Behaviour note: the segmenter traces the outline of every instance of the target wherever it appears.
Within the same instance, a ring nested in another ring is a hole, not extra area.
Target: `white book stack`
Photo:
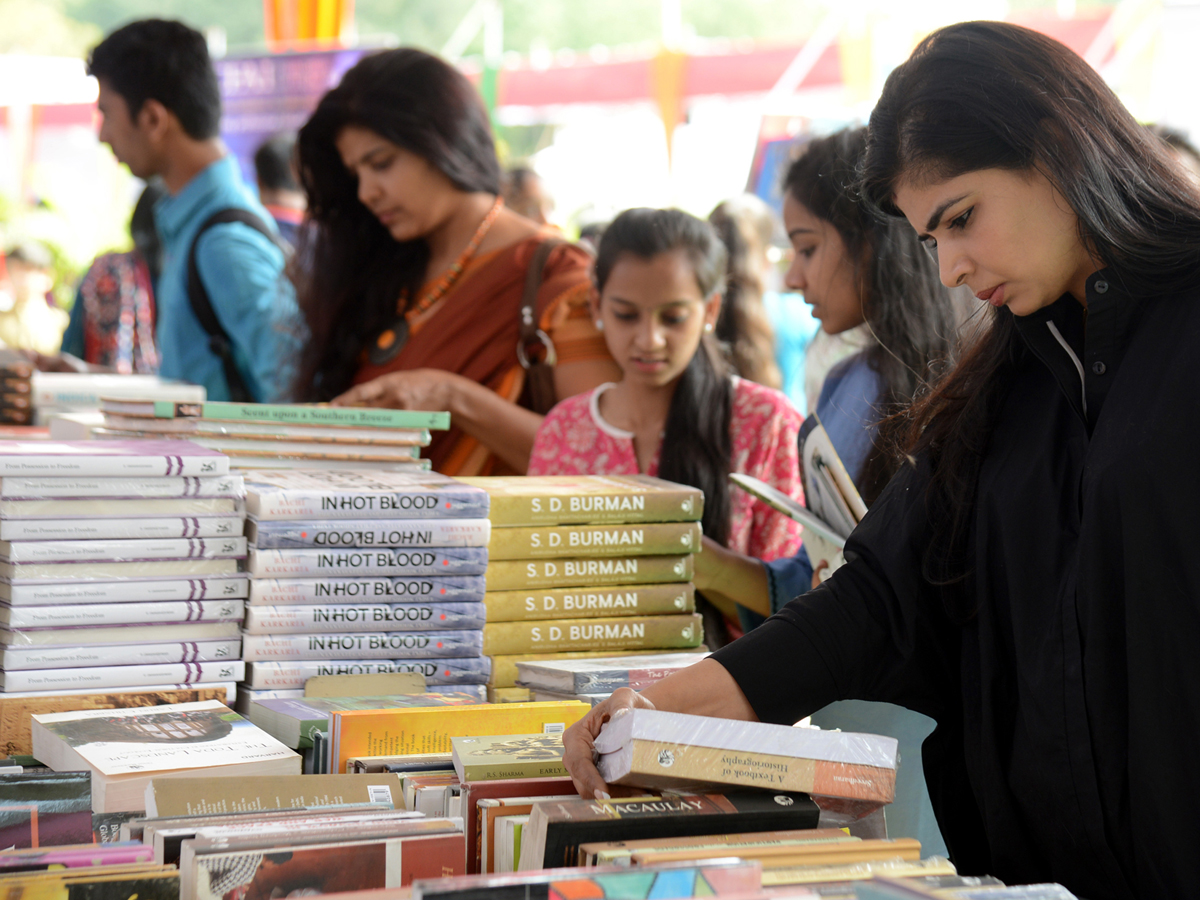
[[[158,689],[191,684],[232,685],[244,677],[240,634],[249,582],[239,567],[246,554],[243,477],[231,474],[225,455],[184,441],[77,442],[0,441],[0,693],[53,695],[84,690]]]
[[[418,672],[426,676],[427,690],[481,693],[490,673],[490,662],[482,654],[482,636],[486,615],[483,600],[490,533],[487,493],[434,473],[360,472],[281,470],[247,474],[247,571],[251,577],[243,637],[243,654],[247,664],[242,702],[299,694],[308,678],[316,675]]]

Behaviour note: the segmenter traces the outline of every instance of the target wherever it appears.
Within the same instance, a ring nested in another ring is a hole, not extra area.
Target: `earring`
[[[712,323],[705,323],[704,328],[705,333],[711,333],[714,327]]]
[[[604,332],[604,322],[597,318],[594,322],[595,328],[596,326],[597,331]]]

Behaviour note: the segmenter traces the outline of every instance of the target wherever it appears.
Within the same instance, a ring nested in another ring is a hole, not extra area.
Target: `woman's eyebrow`
[[[965,199],[967,195],[965,194],[947,201],[937,207],[931,215],[926,226],[926,232],[933,232],[940,224],[942,218],[946,211],[951,207]]]

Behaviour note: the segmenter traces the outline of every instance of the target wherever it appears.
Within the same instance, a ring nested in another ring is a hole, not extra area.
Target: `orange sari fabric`
[[[476,258],[445,297],[428,314],[411,322],[408,343],[385,365],[373,365],[364,360],[354,379],[356,385],[392,372],[422,368],[442,369],[469,378],[514,403],[522,397],[525,376],[517,358],[520,310],[528,266],[544,235],[538,235]],[[591,319],[587,305],[590,289],[590,257],[584,249],[565,243],[553,249],[545,266],[536,306],[539,325],[553,340],[559,364],[609,358],[607,347]],[[474,439],[453,426],[448,432],[434,432],[432,442],[422,455],[430,459],[434,470],[451,475],[511,474],[511,470]]]

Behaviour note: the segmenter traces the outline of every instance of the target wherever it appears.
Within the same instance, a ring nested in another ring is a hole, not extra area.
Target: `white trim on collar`
[[[635,437],[634,433],[619,428],[606,421],[600,413],[599,404],[599,399],[602,393],[615,386],[615,383],[610,382],[601,385],[594,389],[589,399],[589,410],[595,425],[603,432],[616,439],[632,441]]]

